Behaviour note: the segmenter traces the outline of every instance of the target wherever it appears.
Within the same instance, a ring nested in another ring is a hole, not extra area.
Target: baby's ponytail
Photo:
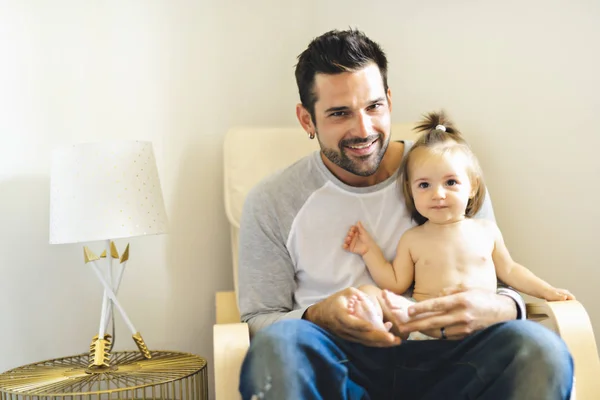
[[[460,142],[462,138],[461,134],[450,119],[446,115],[443,110],[439,112],[431,112],[424,115],[422,120],[414,127],[415,131],[423,133],[425,144],[429,144],[429,142],[439,142],[444,141],[450,137],[455,140]]]

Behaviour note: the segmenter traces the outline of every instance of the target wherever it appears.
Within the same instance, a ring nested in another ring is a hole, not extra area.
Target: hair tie
[[[446,127],[444,125],[438,124],[440,125],[437,125],[435,129],[438,130],[440,130],[446,132]]]

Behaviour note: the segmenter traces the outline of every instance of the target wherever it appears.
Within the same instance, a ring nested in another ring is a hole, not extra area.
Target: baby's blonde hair
[[[468,175],[475,194],[469,200],[465,212],[465,217],[473,217],[481,208],[485,199],[486,189],[481,168],[477,159],[462,135],[445,114],[443,110],[438,113],[432,112],[424,115],[423,120],[418,123],[413,130],[423,133],[407,153],[401,163],[399,179],[407,208],[415,222],[420,226],[428,220],[418,212],[415,205],[410,182],[410,171],[411,161],[414,157],[415,150],[423,148],[434,154],[445,154],[451,152],[459,151],[466,155],[469,161]]]

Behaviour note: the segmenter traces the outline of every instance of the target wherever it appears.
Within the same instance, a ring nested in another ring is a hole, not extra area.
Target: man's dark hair
[[[295,75],[301,103],[309,112],[315,125],[316,123],[314,108],[317,98],[314,87],[316,73],[335,74],[359,70],[374,62],[378,67],[382,76],[384,89],[387,93],[388,86],[387,81],[387,58],[381,47],[366,36],[363,32],[353,29],[342,31],[332,30],[312,40],[307,49],[298,56],[298,63],[296,64]]]

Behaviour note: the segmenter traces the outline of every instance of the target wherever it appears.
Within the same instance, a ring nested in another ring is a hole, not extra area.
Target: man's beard
[[[331,148],[325,148],[321,142],[317,131],[316,133],[324,156],[337,166],[355,175],[365,177],[370,176],[376,173],[383,158],[389,143],[389,137],[384,143],[384,136],[380,134],[370,135],[365,139],[356,138],[343,140],[338,143],[338,151]],[[350,146],[367,143],[370,143],[376,140],[379,140],[374,146],[379,146],[379,150],[374,153],[364,156],[351,158],[346,153],[346,146]]]

